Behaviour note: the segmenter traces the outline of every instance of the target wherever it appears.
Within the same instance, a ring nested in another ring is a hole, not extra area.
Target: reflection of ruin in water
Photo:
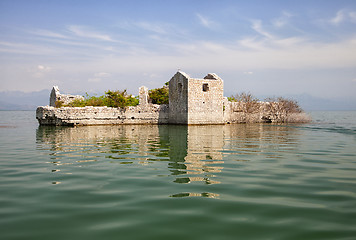
[[[175,176],[174,183],[202,182],[206,184],[214,184],[221,183],[217,180],[219,172],[223,171],[224,162],[229,155],[233,155],[235,161],[249,161],[248,156],[262,154],[266,152],[273,152],[265,158],[279,158],[278,152],[294,146],[297,141],[295,138],[297,129],[284,125],[239,124],[237,125],[211,125],[197,126],[175,125],[135,125],[71,127],[50,127],[40,126],[37,131],[37,139],[38,149],[48,151],[52,159],[51,163],[57,168],[62,165],[69,164],[81,164],[102,159],[110,159],[110,163],[147,165],[163,161],[167,162],[170,175]],[[172,197],[192,196],[217,197],[215,193],[180,193],[172,195]],[[55,173],[61,169],[54,169]]]

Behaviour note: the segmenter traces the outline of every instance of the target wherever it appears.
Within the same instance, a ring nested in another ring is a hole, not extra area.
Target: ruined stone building
[[[224,99],[223,94],[223,80],[213,73],[209,74],[202,79],[190,78],[185,72],[178,71],[171,79],[169,82],[169,123],[176,124],[224,124],[223,107],[223,103]]]
[[[94,125],[117,124],[177,124],[192,125],[215,124],[256,122],[293,122],[304,121],[307,119],[300,113],[292,115],[279,111],[277,103],[259,103],[257,111],[253,112],[248,112],[244,111],[246,103],[240,102],[230,102],[223,95],[224,88],[223,81],[218,75],[211,73],[200,79],[191,77],[182,71],[178,71],[169,81],[169,105],[160,105],[149,103],[148,89],[144,87],[139,88],[139,105],[122,108],[100,107],[61,107],[55,106],[56,101],[60,100],[66,104],[75,99],[84,99],[80,96],[60,94],[58,87],[55,86],[52,90],[50,98],[50,106],[38,107],[36,113],[36,117],[41,125]]]

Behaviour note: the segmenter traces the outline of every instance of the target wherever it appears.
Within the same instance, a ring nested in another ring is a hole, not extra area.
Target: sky
[[[356,102],[356,1],[329,0],[269,1],[226,1],[222,0],[186,1],[108,1],[80,1],[0,0],[0,91],[21,91],[28,92],[49,89],[54,85],[58,85],[62,93],[99,92],[127,89],[129,93],[137,94],[139,86],[145,85],[149,88],[159,88],[179,70],[184,71],[192,77],[203,78],[207,73],[214,72],[224,80],[225,95],[247,91],[258,96],[271,96],[307,94],[311,96],[328,99],[344,99]]]

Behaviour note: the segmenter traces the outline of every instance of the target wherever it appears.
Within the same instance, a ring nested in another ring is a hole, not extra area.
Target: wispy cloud
[[[154,40],[154,44],[155,43],[159,42],[160,47],[168,45],[170,41],[177,41],[177,39],[181,39],[188,35],[187,30],[176,25],[170,23],[164,22],[137,21],[124,21],[117,24],[116,25],[118,28],[123,29],[127,32],[126,37],[129,37],[129,45],[133,46],[134,44],[136,49],[141,48],[147,45],[152,44],[152,41],[141,41],[145,38],[148,40]]]
[[[335,16],[336,17],[330,18],[328,22],[334,25],[339,25],[344,22],[347,22],[356,23],[356,13],[355,11],[345,10],[347,9],[343,9],[338,11],[337,12]]]
[[[215,26],[215,22],[204,16],[198,13],[195,15],[198,17],[199,21],[200,24],[207,28],[213,28],[211,27]]]
[[[272,19],[272,23],[275,27],[280,28],[285,26],[289,23],[289,19],[294,16],[294,15],[287,11],[283,11],[281,16],[273,20]]]
[[[356,13],[354,10],[353,12],[349,12],[349,15],[351,22],[356,23]]]
[[[96,72],[98,73],[94,73],[93,77],[89,78],[88,81],[88,82],[95,83],[102,82],[103,80],[103,79],[111,77],[111,74],[106,72]]]
[[[46,66],[42,65],[38,65],[37,68],[39,71],[44,72],[50,72],[51,71],[51,67]]]
[[[288,38],[284,38],[276,39],[272,42],[272,45],[282,47],[280,48],[289,47],[296,47],[301,44],[306,42],[306,40],[304,38],[300,37],[290,37]]]
[[[336,16],[329,20],[329,22],[335,25],[338,25],[346,19],[346,15],[344,10],[339,10],[336,14]]]
[[[69,39],[70,37],[63,34],[47,30],[43,29],[38,29],[30,31],[29,30],[30,33],[44,37],[52,38]]]
[[[253,37],[251,36],[246,36],[239,40],[238,42],[240,46],[253,50],[264,51],[270,48],[283,49],[293,47],[297,47],[302,44],[306,42],[306,40],[304,37],[296,36],[292,36],[282,37],[281,34],[278,34],[278,29],[274,29],[276,33],[272,33],[266,30],[262,21],[260,20],[253,20],[251,27],[254,31],[258,33],[259,35]],[[283,12],[283,15],[289,18],[294,15],[287,12]]]
[[[56,53],[56,50],[52,48],[47,47],[35,44],[20,43],[8,42],[0,42],[0,52],[10,53],[19,54],[39,55],[45,54],[46,55],[52,55]]]
[[[112,75],[110,73],[104,72],[97,72],[99,73],[95,73],[94,76],[97,77],[109,77]]]
[[[158,23],[144,22],[137,22],[134,24],[138,27],[147,31],[153,32],[159,34],[166,34],[168,32],[167,27],[167,25],[163,25]]]
[[[35,78],[42,78],[52,71],[52,68],[48,66],[44,65],[36,65],[38,66],[33,66],[28,69],[28,73],[29,73]]]
[[[115,40],[113,40],[111,36],[105,34],[99,33],[89,29],[88,28],[83,26],[72,25],[68,27],[68,30],[75,35],[80,37],[93,39],[105,41],[115,42]]]
[[[253,20],[252,23],[252,29],[254,30],[261,35],[269,39],[273,39],[274,37],[273,35],[265,30],[264,29],[262,25],[262,21],[260,20]]]

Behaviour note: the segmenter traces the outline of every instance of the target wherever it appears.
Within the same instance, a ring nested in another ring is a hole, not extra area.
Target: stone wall
[[[57,108],[49,106],[42,107],[38,107],[36,111],[36,117],[41,125],[67,125],[71,126],[80,125],[95,125],[118,124],[164,124],[168,123],[168,105],[162,105],[150,104],[144,107],[139,106],[131,107],[127,107],[126,109],[105,107],[65,107]]]

